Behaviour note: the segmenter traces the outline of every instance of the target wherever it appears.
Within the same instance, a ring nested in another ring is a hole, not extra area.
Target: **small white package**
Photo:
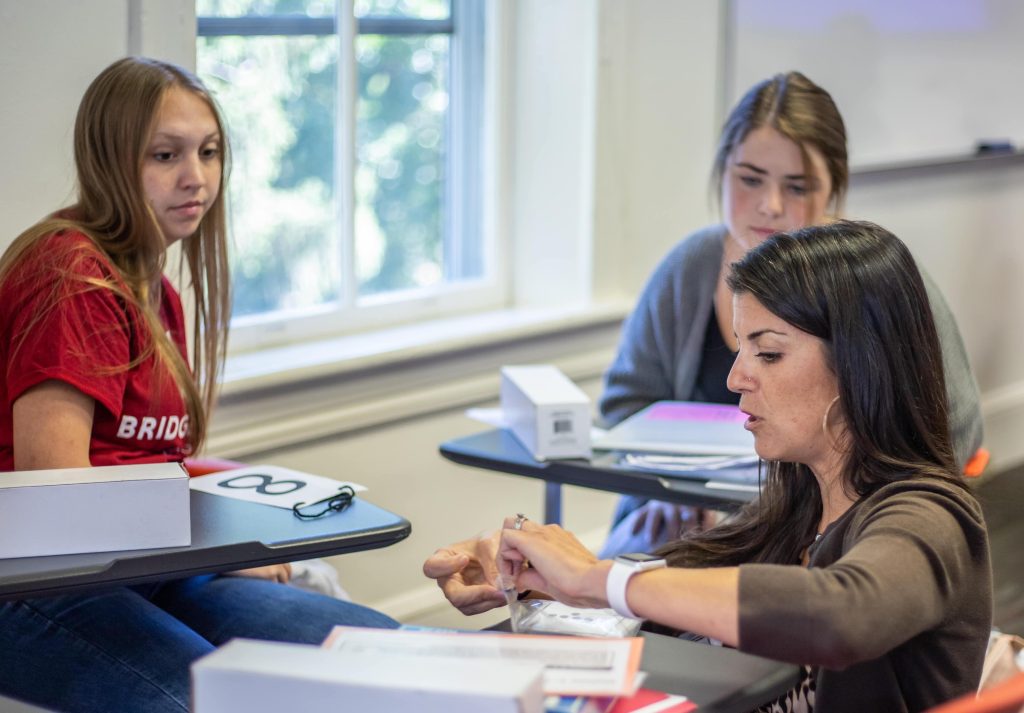
[[[543,713],[543,666],[540,662],[409,656],[396,652],[343,652],[305,645],[235,639],[192,664],[192,713],[223,713],[230,710],[251,713],[278,713],[295,710],[322,711],[415,711],[419,713]]]
[[[180,463],[152,464],[10,472],[0,477],[0,558],[26,557],[185,546],[191,544],[189,477]]]
[[[501,369],[500,399],[504,417],[512,433],[537,460],[572,458],[589,458],[591,454],[590,436],[591,420],[591,407],[589,398],[557,368],[551,365],[526,365],[522,366],[506,366]]]
[[[510,613],[513,632],[524,634],[558,634],[591,637],[632,637],[637,635],[642,624],[641,620],[621,616],[612,609],[575,608],[553,600],[528,599],[511,602]]]

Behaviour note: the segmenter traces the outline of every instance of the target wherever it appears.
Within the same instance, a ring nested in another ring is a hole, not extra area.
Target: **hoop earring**
[[[824,413],[822,421],[822,429],[823,433],[827,439],[830,439],[830,435],[828,430],[827,421],[830,414],[831,410],[834,405],[839,399],[839,394],[831,400]]]

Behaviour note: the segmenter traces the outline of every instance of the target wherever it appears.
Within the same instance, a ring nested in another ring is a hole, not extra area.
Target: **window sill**
[[[220,400],[211,431],[208,452],[221,457],[251,457],[269,450],[338,435],[356,429],[494,399],[497,395],[499,366],[514,363],[554,363],[575,381],[599,376],[610,362],[622,322],[631,305],[624,302],[569,309],[509,309],[439,320],[373,332],[231,356],[227,361]]]

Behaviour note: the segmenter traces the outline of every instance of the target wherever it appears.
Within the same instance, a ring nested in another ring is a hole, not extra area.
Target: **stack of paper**
[[[543,689],[545,695],[622,696],[634,692],[643,643],[640,637],[612,639],[538,635],[518,635],[498,633],[464,633],[437,631],[386,630],[339,626],[334,629],[323,646],[329,650],[357,654],[365,660],[379,660],[382,666],[393,656],[420,656],[427,660],[452,659],[458,661],[490,661],[499,667],[510,661],[536,661],[544,666]]]
[[[659,401],[638,412],[607,431],[604,435],[594,440],[593,447],[598,449],[695,455],[740,456],[754,457],[754,438],[743,426],[747,416],[736,407],[730,405],[676,401]]]
[[[643,646],[642,637],[618,638],[600,638],[492,633],[467,633],[439,630],[381,630],[338,626],[322,645],[328,650],[348,653],[385,666],[392,657],[419,657],[436,662],[450,660],[453,669],[458,669],[466,662],[492,662],[498,670],[514,662],[536,662],[543,666],[543,710],[547,713],[608,713],[634,711],[641,713],[684,713],[697,707],[684,697],[639,688],[646,675],[638,670]]]
[[[251,713],[279,713],[300,700],[309,710],[332,710],[342,701],[344,710],[416,710],[422,713],[476,713],[482,709],[496,713],[612,713],[619,711],[684,713],[694,707],[683,697],[639,689],[646,675],[638,670],[643,644],[643,638],[606,638],[461,632],[446,630],[389,630],[336,626],[321,647],[236,639],[192,664],[193,711],[209,713],[225,710],[245,710]]]

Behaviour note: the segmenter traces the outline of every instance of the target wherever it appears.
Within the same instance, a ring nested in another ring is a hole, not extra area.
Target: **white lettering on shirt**
[[[128,439],[133,438],[137,427],[138,419],[129,415],[123,415],[119,427],[117,434],[117,438]]]
[[[142,418],[137,436],[138,440],[154,440],[154,436],[153,432],[157,422],[156,418],[149,416],[147,416]]]
[[[158,440],[170,441],[187,437],[189,417],[173,415],[160,417],[159,421],[154,417],[146,416],[141,419],[124,413],[121,418],[117,433],[119,439],[132,439],[153,441]]]

